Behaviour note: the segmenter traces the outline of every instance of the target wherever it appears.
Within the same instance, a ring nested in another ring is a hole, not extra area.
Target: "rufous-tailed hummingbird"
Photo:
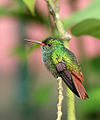
[[[89,97],[88,96],[86,91],[82,83],[83,81],[83,77],[80,66],[74,54],[64,46],[64,44],[60,39],[52,37],[50,37],[46,39],[42,42],[35,41],[31,40],[27,40],[27,41],[40,44],[42,47],[42,53],[43,61],[48,70],[52,73],[53,76],[57,78],[57,77],[61,77],[63,80],[72,91],[78,96],[82,99],[84,100]]]

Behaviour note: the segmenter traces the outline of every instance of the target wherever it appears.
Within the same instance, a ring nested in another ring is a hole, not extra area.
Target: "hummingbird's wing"
[[[70,72],[68,71],[66,65],[62,62],[60,62],[56,64],[56,68],[58,73],[59,73],[60,76],[71,90],[78,96],[82,99],[85,100],[87,97],[88,99],[88,96],[84,87],[81,81],[82,79],[83,81],[83,78],[81,74],[80,76],[77,72],[75,75],[75,72]]]
[[[56,65],[57,72],[58,72],[60,76],[71,90],[78,96],[80,95],[78,93],[73,82],[72,75],[71,74],[67,69],[65,64],[61,62],[60,62],[57,64]]]

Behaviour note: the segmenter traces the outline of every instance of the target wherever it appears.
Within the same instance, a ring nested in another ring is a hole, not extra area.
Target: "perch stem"
[[[56,27],[59,33],[61,38],[65,40],[66,40],[66,41],[68,45],[69,41],[71,38],[70,34],[64,30],[64,28],[59,15],[59,7],[58,9],[57,4],[58,0],[55,2],[52,1],[54,0],[44,0],[47,2],[50,14],[53,16]]]
[[[74,95],[72,91],[67,87],[67,96],[66,94],[67,98],[67,102],[66,100],[67,108],[67,120],[76,120],[75,113],[75,108],[74,99]]]
[[[62,82],[62,78],[60,77],[57,78],[58,86],[58,95],[59,93],[58,98],[57,111],[57,119],[55,120],[61,120],[62,114],[62,107],[63,95],[63,91]]]

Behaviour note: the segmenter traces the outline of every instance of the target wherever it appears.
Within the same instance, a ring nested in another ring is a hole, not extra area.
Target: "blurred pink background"
[[[19,59],[12,55],[12,52],[15,46],[19,44],[18,31],[19,24],[18,20],[12,17],[3,16],[1,17],[0,15],[0,73],[2,77],[3,75],[12,76],[17,70],[17,66],[19,63]],[[100,40],[94,38],[89,36],[77,37],[72,36],[72,38],[70,42],[70,46],[71,50],[75,53],[78,58],[82,57],[82,54],[80,54],[79,47],[81,47],[80,44],[80,40],[82,45],[83,44],[84,49],[83,54],[85,54],[86,57],[92,57],[96,56],[100,54]],[[74,8],[71,7],[71,3],[68,1],[72,1],[70,0],[59,0],[60,15],[62,19],[67,17],[70,16],[73,11],[83,9],[90,4],[92,0],[76,0],[76,7]],[[49,30],[45,27],[40,24],[36,23],[29,23],[29,24],[26,28],[26,33],[24,33],[31,37],[30,38],[38,40],[44,39],[48,34],[49,36]],[[41,71],[44,69],[45,71],[45,68],[42,62],[41,62],[42,60],[41,49],[37,49],[36,51],[32,53],[29,57],[29,63],[30,69],[35,68],[36,71]],[[3,92],[13,94],[13,91],[7,91],[9,90],[7,89],[12,90],[13,79],[1,79],[0,81],[2,81],[2,84],[0,84],[0,91],[5,91]],[[48,10],[46,4],[44,0],[36,0],[36,6],[38,10],[39,10],[41,14],[46,15],[48,14]],[[12,3],[14,1],[12,0],[0,0],[0,6],[7,6],[7,5]],[[1,98],[3,109],[5,105],[6,107],[8,106],[3,104],[7,103],[4,101],[4,97],[6,101],[6,97],[8,100],[8,96],[4,96],[7,94],[2,94]],[[3,82],[4,84],[6,80],[6,90],[3,86]],[[11,101],[10,100],[8,105],[9,106]],[[40,66],[42,67],[39,67]]]

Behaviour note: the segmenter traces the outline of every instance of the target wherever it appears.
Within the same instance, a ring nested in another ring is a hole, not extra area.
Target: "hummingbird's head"
[[[24,39],[27,40],[29,42],[31,42],[36,43],[41,45],[43,50],[45,50],[49,51],[47,50],[51,51],[58,48],[63,47],[64,47],[64,44],[60,39],[52,37],[50,37],[46,39],[42,42],[31,40]]]
[[[60,47],[63,47],[64,45],[64,44],[60,39],[52,37],[48,37],[50,38],[45,39],[42,43],[46,45],[42,46],[43,49],[46,49],[51,50],[56,49]]]

